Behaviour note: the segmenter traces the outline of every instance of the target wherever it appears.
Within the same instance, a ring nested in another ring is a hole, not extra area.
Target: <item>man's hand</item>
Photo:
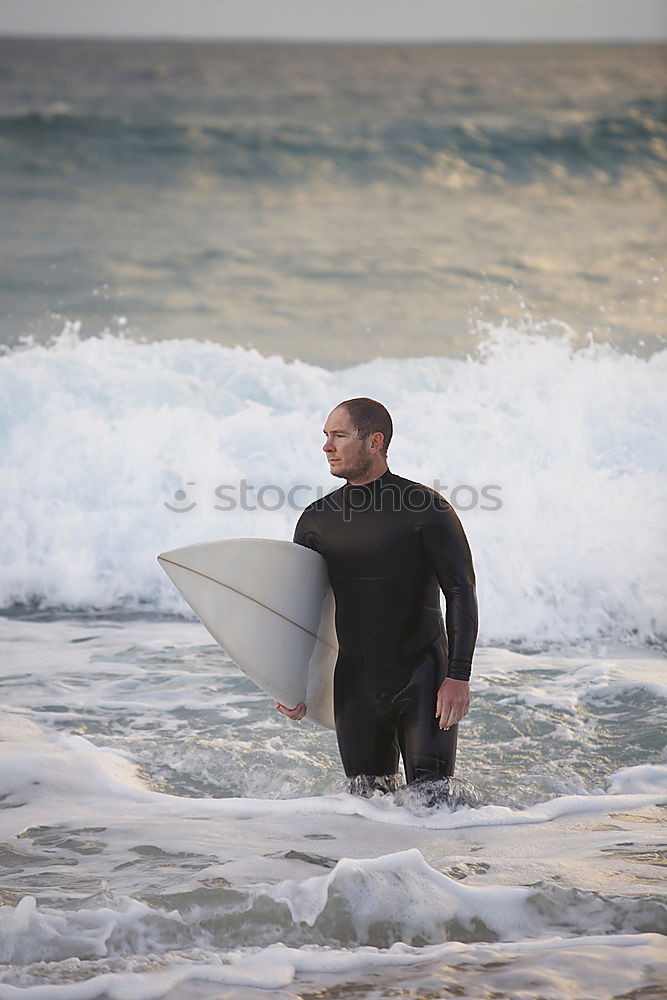
[[[469,687],[469,682],[446,677],[438,691],[435,716],[439,723],[441,729],[448,729],[459,722],[468,714],[470,702]]]
[[[300,721],[305,716],[307,708],[306,704],[304,702],[300,702],[291,710],[277,701],[275,701],[275,707],[279,712],[294,721]]]

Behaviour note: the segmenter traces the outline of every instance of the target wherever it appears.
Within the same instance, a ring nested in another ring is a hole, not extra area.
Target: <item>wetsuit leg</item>
[[[408,783],[421,780],[448,777],[453,775],[456,757],[458,725],[453,726],[447,731],[441,730],[435,715],[437,691],[446,674],[447,665],[437,645],[430,649],[424,657],[413,669],[409,683],[394,699],[394,703],[401,708],[397,723],[399,743]]]
[[[338,743],[345,774],[350,778],[362,775],[371,776],[382,776],[395,775],[398,770],[399,756],[399,746],[396,728],[396,711],[374,691],[360,663],[344,657],[339,657],[334,674],[334,710]]]

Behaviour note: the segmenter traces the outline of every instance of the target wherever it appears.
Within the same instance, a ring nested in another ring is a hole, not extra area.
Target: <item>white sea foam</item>
[[[16,824],[16,809],[26,825],[37,824],[46,809],[53,824],[112,823],[121,801],[125,817],[143,817],[148,809],[154,817],[242,819],[279,818],[314,816],[357,816],[386,824],[436,830],[542,824],[564,816],[642,808],[662,802],[667,784],[667,764],[646,764],[623,769],[611,777],[608,789],[596,793],[564,795],[520,809],[491,804],[476,808],[465,807],[454,811],[442,808],[420,816],[396,804],[392,796],[378,796],[368,799],[344,793],[288,799],[216,798],[197,799],[161,793],[150,789],[139,775],[135,764],[118,752],[98,747],[82,736],[42,733],[36,739],[31,726],[25,738],[7,739],[4,735],[4,717],[0,717],[0,793],[9,809],[0,814],[0,831],[10,835]],[[153,834],[164,848],[183,848],[166,829]],[[9,716],[9,734],[16,736],[17,721]]]
[[[479,651],[474,712],[461,735],[461,768],[478,767],[487,779],[481,808],[437,809],[415,815],[389,795],[365,799],[336,792],[340,768],[332,735],[307,725],[293,726],[276,714],[208,640],[197,622],[71,619],[42,622],[0,619],[2,706],[0,713],[0,840],[4,870],[0,878],[0,1000],[66,1000],[137,997],[169,1000],[190,993],[212,1000],[225,990],[250,999],[257,989],[346,990],[351,997],[371,997],[391,986],[439,996],[455,986],[469,995],[601,999],[661,982],[659,930],[664,927],[664,903],[657,895],[667,768],[660,756],[658,687],[665,660],[647,648],[607,647],[599,658],[582,649],[528,655],[486,647]],[[224,787],[224,775],[264,769],[271,786]],[[518,797],[506,795],[535,768],[534,782]],[[550,774],[563,767],[562,782]]]
[[[183,340],[143,344],[109,334],[82,341],[71,327],[51,346],[17,350],[0,359],[0,384],[4,402],[0,563],[3,569],[0,599],[3,605],[36,599],[44,605],[154,607],[168,612],[185,608],[154,561],[158,550],[209,538],[239,535],[290,537],[299,511],[292,508],[215,510],[217,486],[231,485],[227,495],[240,502],[240,480],[255,488],[245,506],[256,504],[258,487],[271,484],[286,493],[298,483],[307,487],[295,497],[302,504],[339,484],[326,475],[320,453],[322,422],[330,406],[342,398],[363,393],[384,399],[394,415],[396,430],[390,453],[393,471],[431,484],[436,480],[458,506],[476,558],[482,614],[482,639],[572,640],[599,634],[645,638],[665,633],[664,606],[667,572],[663,535],[667,470],[661,440],[664,435],[666,350],[645,361],[598,345],[574,352],[567,337],[546,339],[530,328],[491,330],[485,349],[477,359],[425,358],[403,361],[382,359],[337,372],[241,349]],[[482,487],[494,485],[501,509],[481,495]],[[265,506],[277,505],[281,495],[275,489],[264,494]],[[478,505],[465,512],[475,494],[454,487],[467,485],[477,491]],[[164,503],[180,509],[196,504],[188,513],[169,511]]]
[[[279,989],[295,982],[321,986],[323,976],[336,977],[335,983],[351,979],[350,995],[377,996],[370,981],[364,989],[358,979],[365,974],[391,971],[393,981],[405,974],[406,987],[431,970],[438,977],[431,985],[469,986],[470,994],[483,998],[493,995],[510,995],[517,1000],[532,1000],[539,988],[539,995],[557,1000],[574,1000],[582,995],[582,983],[590,1000],[605,1000],[644,985],[657,984],[665,971],[664,939],[657,934],[619,935],[589,936],[574,940],[549,939],[508,944],[464,944],[454,942],[417,949],[399,943],[386,951],[368,947],[353,950],[325,948],[303,950],[277,945],[266,948],[212,955],[198,954],[195,961],[174,957],[167,968],[132,972],[108,972],[77,982],[86,965],[76,960],[61,964],[61,975],[71,981],[60,984],[0,985],[0,1000],[99,1000],[102,996],[115,1000],[158,1000],[189,984],[212,984],[211,992],[201,996],[219,997],[215,985]]]
[[[634,689],[646,691],[658,701],[667,698],[667,683],[664,658],[656,652],[615,646],[612,650],[598,649],[596,655],[585,656],[575,648],[559,651],[559,655],[549,654],[524,655],[515,651],[492,649],[478,649],[475,659],[476,666],[475,687],[478,692],[484,691],[495,692],[495,697],[522,703],[531,707],[547,706],[573,714],[582,706],[592,703],[609,702]],[[511,693],[503,690],[512,681],[517,681]]]
[[[290,879],[276,885],[234,886],[203,895],[195,889],[164,897],[163,904],[154,905],[122,895],[112,895],[101,905],[62,909],[37,904],[34,897],[26,894],[16,907],[0,906],[0,961],[14,964],[114,957],[136,950],[136,941],[147,940],[156,954],[203,945],[223,948],[233,934],[240,944],[249,937],[255,942],[282,941],[303,946],[374,946],[386,948],[397,942],[423,946],[449,940],[465,942],[517,941],[560,934],[570,938],[594,932],[602,934],[664,932],[667,928],[667,903],[657,897],[607,894],[543,883],[530,886],[469,886],[430,867],[416,848],[371,859],[341,858],[329,874],[300,880]]]
[[[261,890],[274,899],[286,902],[294,921],[333,929],[338,935],[346,920],[351,924],[355,941],[368,941],[374,936],[404,941],[434,941],[455,937],[465,940],[514,940],[540,935],[556,930],[569,934],[586,932],[594,924],[600,932],[612,933],[625,923],[625,931],[656,929],[657,920],[667,930],[667,907],[630,899],[604,900],[596,894],[550,887],[469,886],[431,868],[417,849],[371,859],[342,859],[330,874],[299,882],[292,880]]]

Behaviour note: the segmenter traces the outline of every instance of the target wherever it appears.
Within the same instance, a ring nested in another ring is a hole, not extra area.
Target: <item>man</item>
[[[387,466],[387,452],[393,431],[391,417],[383,405],[365,397],[345,401],[334,408],[326,420],[324,449],[332,475],[348,480],[344,486],[305,508],[297,524],[293,541],[319,551],[326,560],[336,603],[336,629],[340,648],[334,675],[334,711],[339,750],[352,792],[394,791],[399,785],[398,766],[400,750],[408,783],[440,782],[453,775],[459,722],[469,711],[469,678],[477,631],[477,610],[473,564],[464,531],[454,510],[440,495],[420,484],[395,476]],[[276,702],[279,712],[296,721],[307,711],[303,702],[291,709]],[[440,608],[440,589],[446,598],[446,632]]]

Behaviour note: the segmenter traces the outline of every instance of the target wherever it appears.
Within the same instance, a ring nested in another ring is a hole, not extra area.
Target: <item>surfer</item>
[[[454,773],[459,722],[469,713],[469,680],[477,630],[477,608],[473,564],[467,540],[455,511],[439,494],[425,486],[391,473],[386,458],[393,430],[390,414],[382,404],[367,398],[344,400],[326,418],[324,451],[333,475],[347,480],[345,485],[305,508],[295,529],[294,541],[321,553],[326,561],[335,598],[339,652],[334,675],[334,713],[339,750],[351,791],[363,794],[398,789],[399,752],[403,760],[407,782],[429,789],[429,804],[438,800],[438,790]],[[302,719],[307,709],[303,702],[292,708],[276,703],[278,710],[292,720]],[[447,600],[445,623],[440,608],[440,589]]]

